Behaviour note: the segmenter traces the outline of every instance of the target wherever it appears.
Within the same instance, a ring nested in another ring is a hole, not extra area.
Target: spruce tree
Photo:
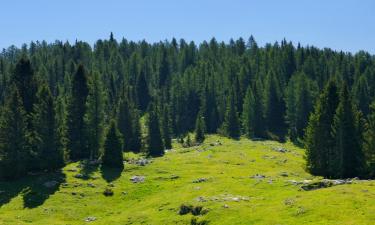
[[[159,118],[157,112],[157,108],[153,104],[149,106],[148,114],[147,127],[148,131],[147,142],[147,154],[150,156],[162,156],[164,153],[164,149],[163,142],[161,134],[159,122]]]
[[[364,158],[362,148],[362,131],[360,127],[360,117],[353,104],[347,85],[344,84],[340,93],[340,102],[337,108],[334,120],[332,134],[335,141],[335,145],[332,150],[328,162],[328,177],[339,178],[349,178],[357,176],[363,172]]]
[[[102,165],[105,166],[115,168],[121,168],[121,170],[124,166],[123,163],[122,142],[121,134],[119,132],[116,125],[115,121],[112,120],[108,129],[107,133],[105,137],[104,146],[104,150],[102,158]]]
[[[203,116],[199,113],[196,120],[195,131],[195,142],[199,144],[204,142],[205,138],[205,127],[204,120]]]
[[[6,99],[5,106],[2,107],[0,125],[0,178],[9,180],[10,179],[14,179],[26,174],[28,167],[27,162],[28,164],[29,151],[27,143],[27,126],[26,113],[22,104],[22,99],[16,86],[11,86],[11,92]]]
[[[94,72],[90,80],[89,85],[89,92],[87,100],[87,111],[86,118],[87,124],[88,138],[89,156],[90,160],[96,159],[100,156],[99,151],[101,147],[102,141],[104,117],[104,92],[102,83],[100,79],[100,76],[98,72]]]
[[[171,137],[170,119],[169,115],[169,111],[167,106],[165,106],[162,113],[162,118],[161,122],[162,126],[162,133],[163,141],[165,149],[170,149],[172,148]]]
[[[136,87],[136,93],[138,106],[141,111],[144,112],[147,108],[150,101],[150,97],[149,90],[146,79],[146,65],[144,65],[138,77],[137,76]]]
[[[307,168],[313,175],[329,176],[328,161],[331,159],[334,148],[335,141],[332,135],[332,127],[336,111],[339,101],[338,93],[336,83],[331,79],[326,86],[323,92],[320,96],[315,106],[314,112],[312,114],[309,119],[308,127],[306,128],[305,141],[306,152]]]
[[[368,119],[368,127],[366,131],[365,136],[364,149],[366,157],[366,163],[368,168],[368,172],[370,177],[375,177],[375,102],[371,103],[370,112]]]
[[[285,104],[283,100],[279,82],[275,72],[271,70],[267,76],[265,90],[264,88],[265,94],[265,115],[268,131],[281,137],[284,135],[284,129],[285,125],[284,120],[285,108]]]
[[[58,129],[57,125],[55,107],[54,100],[49,88],[45,82],[40,88],[37,94],[37,101],[34,108],[33,122],[35,125],[36,131],[38,138],[37,150],[37,154],[39,164],[37,167],[44,170],[51,170],[59,168],[64,164],[64,158],[61,140],[58,135]]]
[[[73,78],[71,94],[68,105],[67,110],[67,147],[70,152],[70,159],[75,160],[89,158],[90,154],[88,149],[87,136],[87,125],[84,118],[87,111],[87,107],[86,102],[88,94],[89,89],[88,88],[87,77],[86,72],[83,66],[84,65],[80,65],[77,70]]]
[[[231,138],[235,138],[235,139],[240,137],[240,125],[239,121],[238,114],[235,102],[234,95],[233,91],[231,91],[228,98],[227,103],[224,121],[223,127],[223,131],[225,135]]]
[[[131,149],[131,144],[133,136],[133,127],[132,114],[130,104],[127,98],[125,98],[120,101],[118,110],[117,115],[117,122],[120,133],[121,132],[123,139],[123,150],[126,151],[130,151]]]
[[[140,120],[139,110],[134,107],[133,106],[132,117],[133,122],[132,125],[132,138],[130,148],[134,153],[138,153],[141,151],[142,145],[141,127]]]

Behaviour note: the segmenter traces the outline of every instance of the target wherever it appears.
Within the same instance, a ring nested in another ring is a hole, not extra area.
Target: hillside
[[[303,150],[289,143],[283,144],[270,141],[251,141],[247,139],[236,141],[216,136],[209,136],[201,147],[183,148],[174,142],[174,149],[167,152],[165,156],[152,159],[150,164],[145,160],[138,160],[139,155],[126,153],[125,171],[120,172],[116,171],[102,170],[94,165],[83,167],[77,163],[68,164],[61,173],[51,174],[34,174],[15,182],[0,182],[0,224],[123,224],[193,224],[196,218],[197,223],[223,224],[371,224],[375,219],[375,181],[355,181],[351,184],[346,184],[309,191],[302,190],[299,181],[321,179],[304,172]],[[194,212],[202,215],[194,216],[190,213],[179,215],[181,204],[194,206]],[[134,183],[129,179],[135,176],[144,176],[144,181]],[[113,196],[106,197],[102,192],[107,188],[113,190]],[[202,210],[196,206],[203,206]]]

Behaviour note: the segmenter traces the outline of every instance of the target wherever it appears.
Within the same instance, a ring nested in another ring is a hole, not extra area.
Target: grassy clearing
[[[289,143],[283,144],[270,141],[252,141],[245,139],[235,141],[211,135],[202,146],[187,148],[177,146],[163,157],[153,159],[152,163],[142,166],[134,164],[126,164],[123,172],[93,167],[82,169],[78,163],[68,164],[60,174],[36,175],[11,183],[0,183],[0,224],[163,224],[190,224],[193,217],[199,222],[206,221],[210,224],[362,224],[372,224],[375,220],[375,180],[342,185],[311,191],[302,191],[299,186],[291,184],[288,180],[316,179],[304,171],[303,150]],[[190,213],[179,216],[180,204],[201,206],[208,211],[204,215],[194,216]],[[144,183],[132,183],[129,179],[134,175],[146,176]],[[114,195],[110,197],[103,196],[103,191],[107,188],[113,190]],[[48,181],[57,181],[57,185],[48,188],[43,185]],[[126,154],[127,159],[141,157],[133,154]],[[93,221],[86,222],[89,217],[93,217]],[[77,178],[76,174],[82,174],[85,176]],[[222,145],[216,145],[218,139]],[[285,153],[278,150],[287,149]]]

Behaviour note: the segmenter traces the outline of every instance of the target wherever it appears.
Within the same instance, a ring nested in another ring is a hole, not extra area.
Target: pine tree
[[[334,148],[335,141],[332,135],[332,127],[336,111],[339,101],[338,93],[336,84],[332,79],[326,86],[323,92],[320,96],[315,106],[314,113],[310,116],[308,126],[306,130],[305,144],[306,150],[307,169],[314,175],[329,176],[328,163],[332,157],[332,152]]]
[[[238,117],[237,109],[235,103],[234,95],[232,91],[229,95],[227,102],[226,112],[225,115],[223,127],[223,131],[225,135],[231,138],[235,138],[235,139],[240,137],[240,125]]]
[[[364,149],[366,157],[366,163],[369,171],[369,176],[371,177],[375,177],[375,102],[371,103],[370,112],[368,119],[368,128],[366,131],[365,136]]]
[[[150,105],[148,112],[147,129],[148,127],[147,146],[147,154],[151,156],[162,156],[164,153],[164,149],[163,142],[160,130],[159,119],[157,112],[156,106],[152,105]]]
[[[361,142],[362,131],[360,128],[360,118],[358,117],[358,113],[353,105],[347,85],[344,84],[340,93],[340,102],[337,108],[334,118],[334,122],[332,130],[332,134],[335,141],[335,145],[330,155],[328,163],[328,176],[335,178],[349,178],[357,176],[363,172],[364,161]]]
[[[27,146],[27,130],[26,113],[22,104],[22,99],[16,87],[12,85],[11,92],[6,99],[5,106],[2,107],[0,125],[0,178],[5,179],[14,179],[26,174],[28,167],[27,163],[29,154]]]
[[[138,153],[141,151],[142,145],[141,127],[140,120],[139,110],[134,107],[133,106],[132,117],[133,122],[132,125],[132,138],[130,148],[133,152]]]
[[[163,141],[165,149],[170,149],[172,148],[171,137],[170,119],[169,115],[169,111],[167,106],[165,106],[162,113],[162,122],[161,120],[162,127],[162,133]]]
[[[81,64],[78,68],[76,73],[73,78],[71,94],[68,105],[67,110],[67,147],[70,152],[70,159],[77,160],[85,158],[89,158],[90,155],[88,150],[87,135],[87,125],[84,120],[87,110],[86,102],[89,90],[88,87],[86,71]]]
[[[121,168],[121,170],[124,166],[123,163],[123,159],[121,135],[118,130],[115,121],[111,120],[109,128],[108,131],[105,137],[104,146],[104,150],[102,158],[102,165],[104,166],[116,168]]]
[[[39,164],[37,168],[44,170],[51,170],[56,169],[60,167],[64,164],[64,157],[63,152],[61,146],[62,145],[61,140],[58,135],[58,129],[57,125],[55,107],[54,100],[49,88],[45,82],[41,86],[37,94],[37,101],[34,108],[33,122],[35,126],[38,139],[37,149],[38,155],[37,155]]]
[[[199,113],[196,120],[195,133],[195,142],[199,144],[204,142],[205,138],[205,127],[204,120],[203,116]]]
[[[143,112],[146,110],[150,101],[150,97],[149,90],[146,79],[146,70],[145,66],[147,65],[144,65],[138,77],[137,78],[136,85],[136,89],[137,101],[139,109]]]
[[[128,151],[131,150],[131,144],[133,136],[133,126],[132,115],[130,104],[127,98],[125,98],[120,101],[117,116],[117,122],[118,126],[123,138],[123,144],[124,142],[123,149],[124,151]]]
[[[104,94],[103,85],[100,79],[100,76],[98,72],[94,72],[90,80],[89,87],[89,92],[87,100],[87,111],[86,118],[88,129],[88,137],[89,156],[90,160],[96,159],[100,156],[99,151],[101,147],[102,141],[103,130],[104,116]]]
[[[284,135],[284,129],[285,125],[284,122],[285,104],[283,100],[278,79],[277,78],[275,72],[270,71],[267,76],[265,90],[265,115],[268,131],[281,137]]]

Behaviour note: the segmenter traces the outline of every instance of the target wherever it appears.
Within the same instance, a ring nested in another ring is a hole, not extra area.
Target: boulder
[[[130,179],[131,182],[134,183],[141,183],[145,181],[145,177],[143,176],[132,176]]]
[[[97,218],[93,216],[90,216],[86,218],[85,221],[86,222],[91,222],[96,220]]]
[[[208,181],[208,178],[199,178],[195,180],[193,180],[193,183],[200,183]]]

